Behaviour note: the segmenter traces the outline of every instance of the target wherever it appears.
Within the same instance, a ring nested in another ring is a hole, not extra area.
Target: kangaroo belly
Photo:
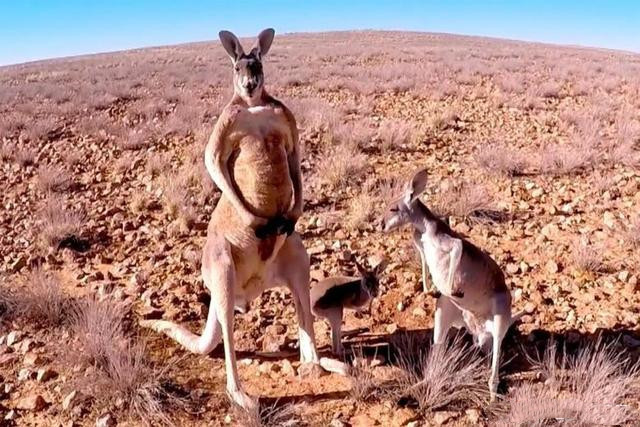
[[[261,108],[245,112],[239,116],[235,125],[234,135],[237,140],[237,154],[232,161],[231,168],[234,181],[241,195],[254,214],[265,217],[271,217],[286,213],[293,204],[293,186],[289,168],[288,157],[293,147],[291,132],[283,115],[271,108]]]

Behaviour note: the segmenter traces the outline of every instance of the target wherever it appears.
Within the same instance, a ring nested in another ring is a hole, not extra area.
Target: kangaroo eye
[[[235,66],[235,71],[239,71],[239,67],[237,66]]]

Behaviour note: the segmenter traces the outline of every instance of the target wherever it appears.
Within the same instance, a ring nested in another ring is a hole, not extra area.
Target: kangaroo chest
[[[443,293],[448,294],[447,283],[449,271],[450,259],[449,251],[444,251],[438,239],[430,235],[422,234],[417,240],[418,245],[422,248],[423,255],[433,282],[437,289]]]

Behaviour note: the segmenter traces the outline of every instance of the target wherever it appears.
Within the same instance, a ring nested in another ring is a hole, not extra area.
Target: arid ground
[[[269,290],[252,303],[249,313],[236,315],[235,332],[241,380],[251,394],[263,396],[262,424],[326,426],[521,425],[536,418],[550,425],[565,417],[582,426],[600,422],[634,425],[640,401],[638,363],[640,351],[640,54],[427,33],[348,32],[278,36],[265,60],[266,88],[290,107],[297,118],[304,155],[305,213],[297,226],[311,257],[313,279],[355,272],[352,261],[382,254],[390,262],[381,277],[381,291],[369,310],[345,315],[347,360],[356,359],[355,377],[299,378],[296,310],[287,289]],[[162,318],[180,322],[199,332],[206,318],[209,296],[200,278],[200,257],[209,218],[220,194],[203,167],[204,145],[231,91],[231,64],[218,42],[156,48],[55,60],[0,68],[0,256],[0,416],[6,425],[229,425],[260,424],[230,407],[225,392],[224,358],[220,347],[208,356],[190,355],[168,338],[138,327],[139,319]],[[389,234],[381,233],[380,219],[386,203],[396,195],[405,178],[419,168],[427,168],[431,180],[422,200],[455,229],[492,255],[505,272],[516,310],[526,313],[505,339],[499,403],[487,403],[487,362],[468,348],[457,355],[423,354],[429,346],[435,299],[422,293],[421,271],[408,228]],[[330,353],[328,324],[316,321],[317,344],[324,355]]]

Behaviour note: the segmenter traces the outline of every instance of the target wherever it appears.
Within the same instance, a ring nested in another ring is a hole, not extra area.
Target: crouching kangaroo
[[[312,312],[318,317],[327,319],[330,325],[332,340],[332,353],[339,355],[344,352],[341,341],[343,313],[344,309],[359,310],[369,305],[373,297],[377,296],[379,285],[379,276],[386,264],[381,258],[371,269],[366,269],[355,261],[360,277],[335,276],[327,278],[317,283],[311,290],[311,304]]]
[[[261,61],[267,53],[274,37],[274,30],[268,29],[260,32],[256,45],[246,54],[238,39],[230,32],[220,31],[220,39],[233,64],[234,95],[219,117],[205,150],[205,166],[222,194],[210,220],[202,258],[202,277],[211,294],[208,316],[202,335],[196,335],[181,325],[161,320],[143,321],[142,325],[164,333],[192,352],[203,354],[210,353],[223,339],[228,393],[231,399],[246,409],[255,408],[255,402],[240,385],[235,357],[233,327],[234,309],[245,311],[249,302],[269,287],[288,286],[292,293],[297,313],[301,362],[306,369],[321,364],[331,370],[346,374],[347,366],[331,359],[319,360],[316,349],[309,293],[309,257],[298,233],[294,231],[295,223],[301,215],[303,203],[298,132],[294,117],[288,108],[265,91]]]
[[[499,379],[498,375],[501,343],[509,327],[521,314],[511,315],[511,294],[505,282],[504,274],[496,262],[486,253],[453,231],[446,223],[435,216],[418,198],[426,189],[427,177],[426,169],[417,172],[405,187],[404,194],[389,204],[384,219],[384,230],[388,231],[409,223],[413,225],[415,242],[423,261],[423,278],[427,268],[431,275],[432,281],[440,295],[437,301],[435,314],[433,340],[435,344],[442,343],[451,327],[465,327],[472,334],[477,345],[484,347],[492,340],[492,355],[489,385],[491,399],[495,400]]]

